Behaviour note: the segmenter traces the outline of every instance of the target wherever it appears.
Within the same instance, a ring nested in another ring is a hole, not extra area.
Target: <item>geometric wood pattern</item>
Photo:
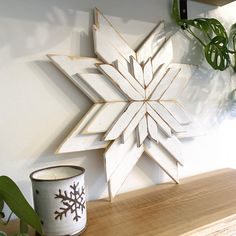
[[[164,22],[160,22],[143,42],[135,52],[99,10],[95,8],[95,25],[93,26],[94,46],[97,58],[84,58],[59,55],[48,55],[52,62],[77,86],[95,103],[92,107],[57,150],[58,153],[74,152],[84,150],[106,148],[104,153],[105,167],[110,199],[114,198],[130,172],[144,152],[154,160],[174,181],[178,184],[178,164],[182,165],[181,143],[177,137],[191,136],[191,120],[182,106],[174,99],[182,90],[195,70],[194,66],[171,63],[173,56],[172,40],[165,37],[164,30]]]

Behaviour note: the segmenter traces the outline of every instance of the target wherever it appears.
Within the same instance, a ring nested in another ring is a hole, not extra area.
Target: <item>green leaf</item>
[[[227,42],[228,42],[228,37],[224,27],[223,26],[217,19],[211,18],[197,18],[193,20],[185,20],[184,22],[187,26],[191,26],[198,29],[199,30],[205,34],[210,38],[212,37],[219,36],[225,37]]]
[[[216,70],[220,70],[222,71],[226,69],[230,64],[230,59],[227,47],[227,39],[221,36],[217,36],[212,39],[212,40],[205,48],[205,56],[208,63]]]
[[[228,37],[226,31],[224,27],[218,20],[214,18],[209,18],[211,19],[206,19],[209,25],[209,26],[213,33],[217,36],[221,36],[225,38],[226,38],[226,44],[228,41]]]
[[[198,29],[203,32],[208,33],[209,31],[209,27],[208,23],[205,18],[196,18],[198,19],[190,20],[184,20],[184,21],[186,25],[194,27]]]
[[[20,233],[27,234],[28,230],[28,225],[22,220],[20,220]]]
[[[15,183],[9,177],[5,176],[0,176],[0,195],[1,197],[9,207],[15,214],[18,217],[26,223],[34,228],[38,233],[42,234],[42,231],[39,217],[34,210],[29,204]]]
[[[6,236],[8,235],[4,232],[0,231],[0,236]]]

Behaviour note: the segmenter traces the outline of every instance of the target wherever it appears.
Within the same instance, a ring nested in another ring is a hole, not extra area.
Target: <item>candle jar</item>
[[[83,167],[65,165],[67,166],[57,166],[41,169],[33,172],[30,176],[32,183],[34,204],[36,212],[37,212],[40,218],[44,235],[49,236],[78,235],[84,230],[85,230],[87,218],[86,211],[85,188],[84,183],[84,175],[85,171]]]

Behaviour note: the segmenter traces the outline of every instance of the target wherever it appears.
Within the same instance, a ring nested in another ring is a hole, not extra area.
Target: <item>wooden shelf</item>
[[[83,236],[97,235],[101,236],[124,235],[156,235],[160,236],[195,235],[213,235],[215,231],[218,233],[214,235],[228,236],[233,234],[228,233],[233,231],[236,235],[236,170],[226,169],[222,170],[189,178],[183,179],[179,185],[171,184],[166,184],[158,185],[148,189],[128,193],[117,197],[113,203],[102,200],[88,203],[88,227]]]
[[[235,0],[193,0],[195,1],[204,3],[212,5],[221,6],[222,6],[234,1]]]
[[[228,169],[224,169],[205,174],[183,179],[179,185],[170,183],[158,185],[150,188],[120,195],[116,197],[113,203],[108,202],[108,200],[100,200],[88,202],[88,226],[86,230],[82,235],[85,236],[108,236],[141,235],[176,236],[180,235],[185,236],[204,236],[208,235],[211,236],[215,235],[226,236],[236,234],[236,170]],[[16,228],[16,222],[12,222],[5,230],[12,233]]]

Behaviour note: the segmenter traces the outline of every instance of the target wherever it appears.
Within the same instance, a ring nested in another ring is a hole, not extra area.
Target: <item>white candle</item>
[[[86,211],[86,201],[85,196],[84,175],[85,171],[82,167],[74,166],[54,166],[34,171],[30,176],[32,182],[34,201],[35,209],[41,219],[41,222],[44,235],[50,236],[71,235],[77,234],[81,232],[85,229],[87,220]]]

